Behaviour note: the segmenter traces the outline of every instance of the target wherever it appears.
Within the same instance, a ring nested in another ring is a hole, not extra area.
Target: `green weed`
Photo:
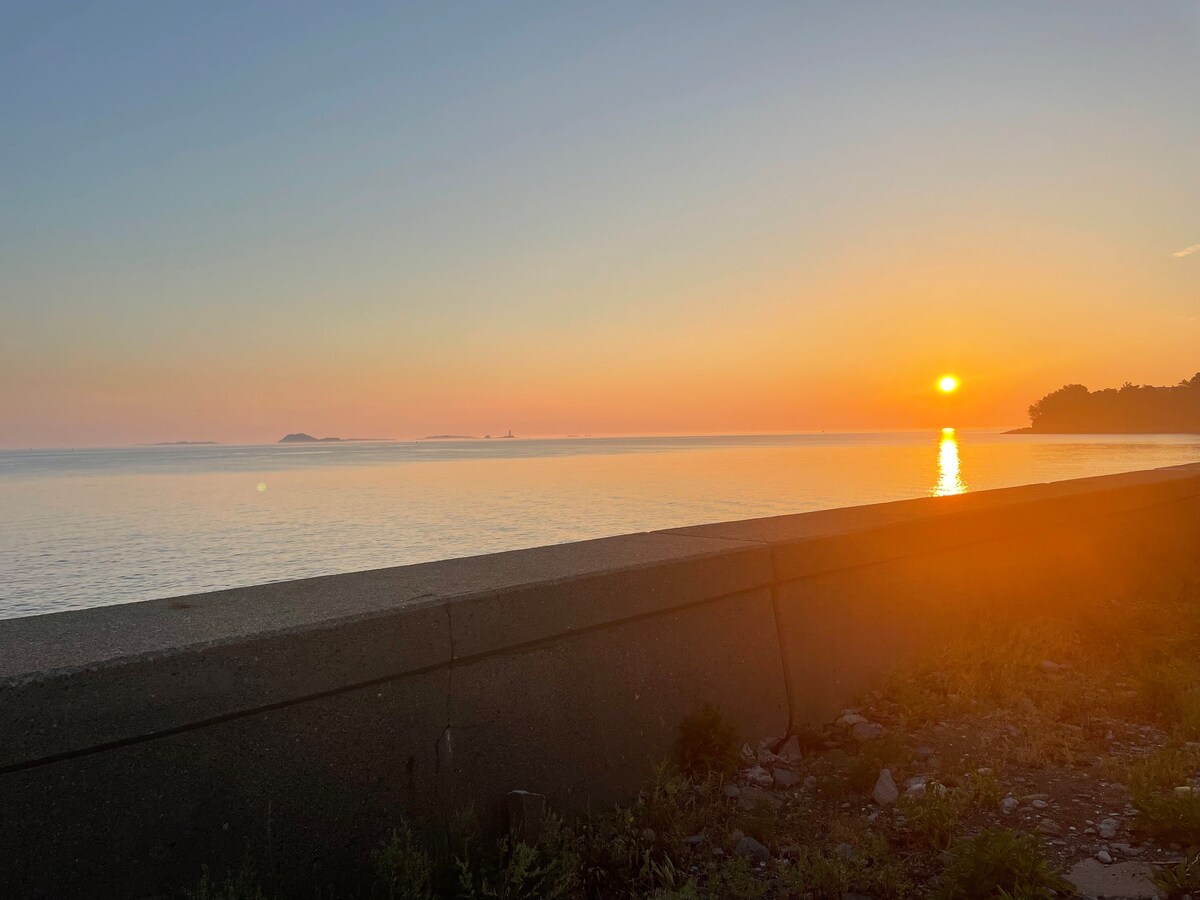
[[[207,866],[203,868],[201,877],[194,888],[184,889],[183,895],[186,900],[273,900],[263,889],[254,868],[248,859],[243,862],[242,868],[237,873],[229,873],[220,881],[213,878]]]
[[[678,736],[674,746],[676,762],[683,773],[696,780],[707,778],[712,774],[727,776],[735,773],[739,760],[738,735],[719,708],[706,703],[698,712],[684,719],[678,727]]]
[[[378,852],[375,859],[377,880],[381,895],[388,900],[428,900],[433,897],[432,879],[433,875],[433,859],[423,846],[418,842],[409,823],[402,823],[392,834],[389,840]]]
[[[1020,898],[1024,900],[1047,900],[1063,893],[1071,893],[1074,889],[1042,855],[1035,840],[1031,835],[998,829],[984,832],[976,837],[957,841],[951,847],[952,860],[943,873],[935,897],[939,900],[1000,900],[1004,898]]]
[[[906,828],[919,845],[938,852],[949,846],[965,811],[967,796],[959,790],[952,791],[935,782],[929,782],[924,796],[918,798],[902,797],[898,806],[905,817]]]
[[[1200,853],[1191,853],[1181,862],[1176,865],[1157,869],[1152,876],[1153,881],[1165,900],[1181,900],[1186,897],[1200,895]]]

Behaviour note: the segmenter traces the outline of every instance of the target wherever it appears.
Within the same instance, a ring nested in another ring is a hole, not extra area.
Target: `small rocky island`
[[[318,438],[306,433],[290,433],[281,438],[277,443],[303,443],[326,442],[340,442],[343,440],[338,437],[330,437]]]
[[[1174,386],[1135,385],[1127,381],[1122,387],[1090,391],[1083,384],[1070,384],[1048,394],[1028,409],[1031,425],[1008,433],[1100,433],[1105,434],[1200,433],[1200,372],[1189,380],[1185,380]]]

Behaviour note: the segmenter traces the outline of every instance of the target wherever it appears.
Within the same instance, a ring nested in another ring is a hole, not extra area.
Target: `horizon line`
[[[780,437],[827,434],[895,434],[929,432],[939,433],[945,428],[950,427],[957,431],[1002,431],[1026,426],[1007,424],[975,426],[913,426],[892,428],[815,429],[791,431],[673,432],[641,433],[591,433],[587,434],[561,433],[518,435],[512,438],[500,437],[465,436],[460,438],[438,438],[434,436],[387,438],[342,438],[331,441],[319,439],[312,442],[326,445],[368,443],[384,444],[409,443],[457,443],[493,441],[652,439],[757,437]],[[120,450],[127,449],[206,447],[279,447],[307,446],[310,442],[288,442],[274,441],[252,442],[208,440],[171,441],[86,445],[48,445],[34,446],[6,445],[0,446],[1,452]]]

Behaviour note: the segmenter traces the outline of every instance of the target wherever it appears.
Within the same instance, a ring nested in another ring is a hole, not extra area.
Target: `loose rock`
[[[886,806],[896,802],[899,797],[899,791],[889,769],[882,769],[872,792],[873,799],[881,806]]]
[[[883,726],[875,723],[865,722],[855,723],[851,730],[855,739],[861,742],[873,740],[884,732]]]
[[[768,848],[750,836],[743,836],[737,843],[734,850],[735,855],[764,863],[770,860],[770,853]]]
[[[747,780],[756,785],[763,787],[770,787],[773,783],[773,778],[770,772],[761,766],[755,765],[743,772],[743,777]]]
[[[784,789],[792,787],[799,783],[801,779],[799,775],[793,771],[783,767],[778,766],[772,769],[772,775],[775,785]]]
[[[746,788],[739,797],[737,801],[739,808],[749,811],[759,807],[767,806],[774,810],[782,809],[783,801],[773,793],[758,787],[751,786]]]
[[[1040,822],[1037,828],[1038,831],[1048,835],[1059,836],[1063,833],[1062,827],[1056,822],[1048,818],[1043,818]]]
[[[1140,857],[1144,852],[1143,848],[1134,847],[1127,843],[1114,842],[1109,847],[1127,857]]]

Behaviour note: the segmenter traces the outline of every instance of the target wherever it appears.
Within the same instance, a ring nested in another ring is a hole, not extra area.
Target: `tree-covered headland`
[[[1048,394],[1029,407],[1030,426],[1019,431],[1038,433],[1200,433],[1200,372],[1174,386],[1135,385],[1127,382],[1120,387],[1090,391],[1083,384],[1069,384]]]

